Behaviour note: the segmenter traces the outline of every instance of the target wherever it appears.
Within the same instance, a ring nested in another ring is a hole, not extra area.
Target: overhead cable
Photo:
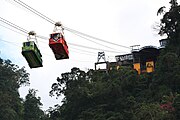
[[[85,46],[72,43],[67,43],[70,45],[71,45],[84,48],[95,50],[103,51],[115,53],[122,53],[120,52],[109,50],[102,49],[98,48],[90,47]]]
[[[0,41],[8,43],[18,47],[20,47],[18,44],[18,43],[11,42],[4,40],[0,38]]]
[[[87,48],[87,49],[92,49],[92,50],[100,50],[100,51],[113,52],[113,53],[121,53],[116,51],[110,51],[110,50],[100,49],[100,48],[93,48],[93,47],[83,46],[83,45],[74,44],[74,43],[68,43],[69,45],[72,45],[72,46],[77,46],[77,47]],[[28,33],[28,31],[2,18],[4,21],[7,21],[7,22],[4,22],[6,24],[10,26],[25,33]],[[38,35],[36,37],[41,38],[41,39],[48,40],[49,38],[43,36]],[[0,19],[1,22],[1,19]],[[11,23],[11,24],[8,23]],[[1,17],[0,18],[1,18]],[[2,21],[3,22],[3,21]],[[11,24],[12,24],[12,25]],[[123,53],[124,53],[124,52]]]
[[[18,43],[11,42],[1,39],[0,40],[0,41],[13,45],[17,47],[21,47],[18,45],[16,44]],[[91,62],[92,63],[94,61],[83,61],[72,59],[68,59],[70,60],[80,62]],[[46,53],[41,52],[44,54],[48,56],[52,56],[50,57],[54,56]],[[85,55],[92,56],[94,55],[88,54]],[[81,53],[77,52],[80,54],[84,54],[86,53]]]
[[[14,1],[23,7],[27,9],[40,17],[49,22],[52,24],[55,24],[55,21],[54,21],[43,14],[39,12],[25,3],[20,0],[14,0]],[[110,43],[108,44],[114,45],[119,47],[128,48],[126,49],[131,49],[131,47],[129,47],[121,45],[111,42],[98,38],[84,33],[80,32],[76,30],[74,30],[65,26],[63,26],[63,28],[71,32],[75,33],[77,34],[75,35],[80,34],[87,37],[100,41],[106,43]]]
[[[1,17],[0,16],[0,21],[18,30],[22,32],[27,34],[28,32],[28,31],[10,22]]]
[[[95,56],[95,54],[92,54],[81,52],[74,50],[70,50],[73,51],[75,53],[86,55],[91,56]]]
[[[95,39],[102,42],[111,44],[117,46],[129,49],[131,49],[131,47],[129,47],[121,45],[111,42],[105,40],[95,37],[92,36],[78,31],[76,30],[71,29],[67,27],[63,26],[63,28],[71,32],[72,32],[83,35],[84,36],[94,39]]]
[[[74,49],[80,51],[81,51],[92,54],[98,54],[95,52],[93,52],[81,49],[76,48],[71,46],[70,49]]]
[[[12,31],[16,33],[20,34],[24,36],[28,36],[27,35],[17,31],[5,26],[1,24],[0,25],[0,26]]]
[[[14,0],[14,1],[23,7],[27,9],[33,13],[37,15],[47,21],[52,24],[55,24],[55,21],[54,21],[43,14],[39,12],[30,6],[20,0]]]
[[[97,50],[109,52],[116,53],[123,53],[125,52],[120,52],[108,50],[97,48],[90,47],[77,44],[71,43],[68,42],[69,45],[80,47],[93,50]],[[45,40],[49,39],[49,38],[42,36],[36,36],[38,37]]]
[[[106,45],[101,44],[92,40],[87,38],[88,37],[83,37],[83,36],[73,32],[72,33],[78,36],[91,42],[105,47],[111,49],[119,51],[119,50],[113,48]]]

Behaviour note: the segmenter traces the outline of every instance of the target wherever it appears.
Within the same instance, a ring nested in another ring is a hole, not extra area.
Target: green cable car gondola
[[[34,41],[26,41],[28,42],[23,42],[22,53],[22,54],[25,58],[28,63],[30,68],[35,68],[44,66],[42,64],[42,58],[41,58],[42,56],[39,49],[38,48]]]

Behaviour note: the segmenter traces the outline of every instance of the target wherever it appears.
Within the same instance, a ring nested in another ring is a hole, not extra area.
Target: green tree
[[[161,7],[159,10],[159,13],[164,13],[163,18],[161,19],[159,35],[166,35],[167,37],[168,43],[165,49],[163,50],[162,50],[157,62],[156,67],[155,73],[153,77],[153,91],[157,101],[163,98],[163,99],[168,98],[169,94],[170,93],[175,96],[175,100],[169,101],[168,102],[164,104],[164,106],[168,106],[168,108],[172,108],[172,111],[175,107],[175,113],[176,119],[179,119],[179,115],[178,117],[179,111],[179,99],[178,95],[175,94],[179,94],[180,90],[180,58],[179,60],[180,54],[180,6],[177,1],[178,0],[170,0],[170,8],[166,13],[164,10],[165,7]],[[171,119],[175,118],[173,116]]]
[[[164,13],[162,20],[161,18],[160,29],[159,34],[162,35],[167,35],[167,38],[169,41],[168,45],[166,49],[168,49],[169,52],[173,52],[177,54],[179,57],[180,55],[180,26],[180,7],[177,2],[177,0],[171,0],[170,2],[171,6],[169,10],[170,11],[165,12],[165,15]],[[160,10],[159,11],[159,12],[162,11],[164,10]],[[161,7],[160,9],[162,8],[163,9],[164,7],[163,8]]]
[[[160,105],[157,103],[143,103],[141,104],[140,104],[138,108],[136,110],[135,116],[136,116],[135,120],[175,120],[174,116],[171,114],[170,114],[166,111],[160,108]]]
[[[26,96],[24,103],[24,120],[41,120],[43,118],[44,114],[44,113],[40,108],[40,107],[42,104],[40,101],[40,97],[36,97],[36,94],[37,90],[31,89],[30,89],[28,94]]]
[[[51,107],[47,110],[46,111],[47,114],[46,115],[45,114],[46,118],[45,120],[61,120],[60,117],[61,119],[60,112],[59,113],[60,106],[58,105],[53,106],[56,108],[53,108]]]
[[[174,92],[180,92],[180,60],[178,56],[174,53],[168,52],[169,53],[165,53],[165,54],[160,56],[157,63],[156,68],[156,69],[154,77],[154,82],[157,86],[161,86],[164,85],[171,89]]]
[[[75,120],[79,114],[82,110],[84,108],[89,105],[89,102],[87,98],[90,97],[89,90],[88,92],[89,83],[88,85],[89,81],[90,80],[86,77],[86,73],[78,68],[73,68],[72,67],[71,72],[64,73],[60,76],[62,76],[61,80],[60,78],[57,78],[58,83],[54,83],[52,86],[51,94],[52,96],[54,92],[57,96],[63,95],[61,94],[65,95],[65,97],[63,101],[64,104],[60,107],[61,111],[60,112],[63,117],[64,115],[64,119],[67,120],[65,119],[71,120]],[[63,108],[66,107],[65,109]]]
[[[179,88],[180,86],[180,58],[179,60],[180,54],[180,29],[180,7],[178,4],[177,0],[170,0],[170,8],[166,13],[164,9],[166,7],[161,7],[158,12],[160,13],[164,13],[163,17],[161,20],[159,34],[162,35],[166,35],[167,37],[168,43],[165,49],[161,50],[161,53],[156,64],[156,69],[153,78],[153,84],[154,98],[155,96],[156,100],[159,100],[163,97],[161,96],[167,95],[172,92],[174,95],[177,91],[179,94],[180,90]]]
[[[173,106],[175,109],[175,114],[176,120],[179,120],[180,118],[180,94],[177,94],[175,97],[173,104]]]
[[[11,61],[9,60],[4,60],[0,58],[0,119],[5,120],[20,120],[22,119],[23,109],[22,100],[20,97],[19,92],[18,90],[20,86],[29,84],[29,75],[24,68],[20,68],[16,65],[11,63]]]
[[[129,67],[122,67],[118,70],[111,70],[107,75],[106,71],[103,72],[90,70],[86,73],[78,68],[71,68],[71,72],[63,73],[61,78],[57,78],[57,83],[52,84],[52,89],[50,92],[51,95],[57,95],[57,97],[63,94],[65,97],[62,105],[57,108],[55,113],[60,116],[59,119],[64,120],[84,120],[82,119],[91,120],[100,120],[104,119],[111,120],[129,120],[134,118],[135,110],[138,103],[136,100],[137,98],[139,102],[146,100],[138,98],[143,96],[148,93],[138,94],[146,89],[149,83],[143,81],[138,78],[140,78],[136,71]]]

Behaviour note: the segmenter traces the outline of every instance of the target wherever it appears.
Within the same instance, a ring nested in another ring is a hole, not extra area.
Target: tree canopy
[[[162,35],[166,35],[169,42],[167,47],[168,51],[170,51],[176,53],[179,57],[180,53],[180,46],[179,48],[180,44],[180,7],[177,1],[178,0],[171,0],[170,2],[171,6],[169,10],[170,11],[164,12],[163,12],[165,7],[161,7],[158,12],[160,13],[164,13],[163,18],[161,20],[159,34]]]
[[[105,119],[110,120],[142,120],[146,118],[146,120],[151,120],[153,119],[158,120],[167,119],[171,120],[175,119],[175,103],[179,108],[179,104],[174,102],[175,99],[178,100],[177,95],[178,97],[177,91],[175,93],[169,84],[162,81],[158,82],[153,79],[158,79],[156,75],[158,73],[146,74],[138,75],[136,71],[129,67],[122,67],[118,70],[109,71],[109,73],[91,70],[87,72],[82,71],[78,68],[72,68],[71,72],[63,73],[60,78],[57,78],[57,83],[52,84],[52,90],[50,91],[50,95],[54,95],[58,97],[61,95],[65,96],[62,102],[63,104],[59,106],[55,107],[55,109],[51,111],[51,117],[55,119],[56,118],[62,120],[101,120]],[[170,99],[164,99],[168,97]]]
[[[14,64],[12,64],[10,60],[4,60],[0,58],[0,120],[45,120],[46,116],[40,107],[42,104],[40,101],[40,97],[36,97],[36,90],[32,89],[30,89],[28,95],[27,93],[26,97],[24,101],[21,97],[20,99],[19,91],[18,91],[21,86],[25,85],[25,86],[30,84],[29,79],[29,73],[26,72],[25,67],[19,68],[19,66]]]
[[[42,106],[42,103],[40,101],[40,97],[36,97],[36,94],[37,90],[31,89],[30,89],[28,94],[26,96],[24,103],[24,120],[41,120],[41,118],[42,118],[44,114],[42,110],[41,111],[40,106]]]
[[[16,65],[11,63],[11,61],[9,60],[4,60],[0,58],[0,118],[3,120],[21,120],[23,115],[23,109],[22,100],[20,97],[19,92],[18,90],[20,86],[25,85],[29,85],[29,75],[24,68],[25,67],[20,68]]]

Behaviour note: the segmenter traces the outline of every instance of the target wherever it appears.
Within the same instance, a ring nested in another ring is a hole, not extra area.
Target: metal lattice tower
[[[104,61],[105,62],[106,62],[105,53],[106,52],[98,52],[98,56],[97,61],[98,64],[100,60],[103,59]]]

